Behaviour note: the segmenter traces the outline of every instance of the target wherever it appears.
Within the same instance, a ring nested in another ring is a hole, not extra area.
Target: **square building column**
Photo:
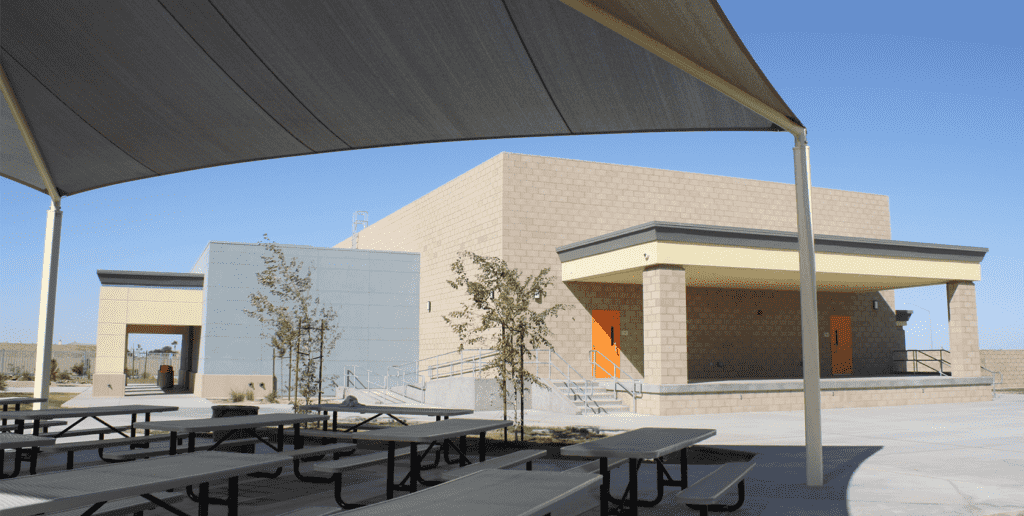
[[[685,271],[682,267],[670,265],[657,265],[646,268],[642,273],[643,289],[644,345],[644,383],[659,384],[687,384],[688,378],[686,304],[686,282]]]
[[[948,309],[951,371],[953,377],[976,377],[981,376],[981,361],[979,347],[979,339],[975,287],[974,282],[964,281],[962,282],[950,282],[946,285]]]

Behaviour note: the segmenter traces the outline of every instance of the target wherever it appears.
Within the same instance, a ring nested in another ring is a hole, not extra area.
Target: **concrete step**
[[[569,400],[579,409],[580,413],[592,413],[595,403],[600,413],[619,413],[630,412],[630,409],[612,393],[610,393],[603,389],[595,389],[589,396],[590,408],[580,395],[574,394],[568,384],[571,383],[564,380],[556,380],[551,383]],[[578,392],[583,391],[585,386],[574,383]]]
[[[165,392],[154,384],[127,384],[125,387],[125,395],[130,396],[134,395],[138,396],[163,394]]]

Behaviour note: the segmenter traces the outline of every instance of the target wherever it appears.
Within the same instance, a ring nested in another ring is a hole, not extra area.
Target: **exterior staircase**
[[[153,383],[151,384],[148,383],[144,384],[125,384],[125,396],[143,396],[160,395],[165,394],[165,391],[157,386],[157,384]]]
[[[602,388],[595,390],[590,397],[590,403],[585,402],[583,397],[576,394],[572,391],[583,392],[586,387],[570,380],[551,380],[551,383],[568,399],[578,408],[579,414],[589,414],[594,413],[598,414],[630,412],[629,408],[616,398],[614,394]]]

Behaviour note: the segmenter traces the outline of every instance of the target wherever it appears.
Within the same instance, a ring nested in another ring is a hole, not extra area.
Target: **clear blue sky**
[[[809,128],[813,186],[889,195],[893,240],[989,247],[977,288],[981,349],[1024,349],[1024,136],[1024,39],[1019,35],[1024,3],[1016,1],[988,2],[764,2],[719,0],[736,30],[779,93]],[[662,133],[658,134],[536,138],[409,146],[280,159],[200,170],[104,188],[65,198],[54,341],[95,343],[99,284],[96,269],[187,272],[210,240],[255,242],[265,233],[281,243],[332,246],[351,235],[352,212],[365,209],[374,222],[502,151],[793,183],[792,137],[784,133]],[[34,342],[36,338],[47,196],[0,178],[0,341]],[[949,348],[944,286],[897,290],[897,308],[915,310],[907,332],[908,349]],[[169,343],[168,336],[132,338],[145,346]]]

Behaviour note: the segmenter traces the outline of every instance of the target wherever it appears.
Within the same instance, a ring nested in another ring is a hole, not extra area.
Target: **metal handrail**
[[[371,391],[375,389],[381,391],[382,394],[396,394],[390,387],[390,376],[386,375],[382,375],[362,366],[345,365],[346,377],[346,387],[352,387],[364,390]],[[365,370],[366,374],[366,384],[353,372],[351,368],[361,368]],[[371,379],[371,375],[375,375],[382,378],[383,383],[375,382]],[[405,402],[404,400],[391,396],[394,401]],[[359,383],[359,387],[353,386],[353,381]]]
[[[590,359],[592,367],[600,368],[605,374],[610,374],[609,378],[613,383],[613,391],[617,400],[617,389],[621,386],[633,399],[634,412],[636,412],[636,401],[638,397],[638,393],[642,396],[642,381],[632,377],[631,375],[623,370],[617,365],[612,363],[613,369],[612,373],[608,371],[596,361],[595,354],[599,355],[611,364],[611,361],[604,354],[597,350],[590,350]],[[622,373],[633,383],[633,389],[631,389],[619,381]]]
[[[1000,379],[998,383],[992,384],[994,385],[998,385],[1003,383],[1003,379],[1002,374],[1001,372],[996,372],[988,369],[983,366],[978,366],[982,369],[991,373],[995,374],[999,374]]]
[[[548,351],[548,364],[549,370],[548,379],[551,380],[551,367],[553,366],[563,377],[567,387],[573,395],[579,399],[581,395],[584,404],[584,408],[598,414],[600,410],[599,404],[593,398],[594,388],[595,382],[585,377],[573,368],[571,364],[552,349],[538,350],[537,351]],[[560,359],[568,369],[577,375],[584,383],[585,387],[582,393],[576,393],[578,386],[575,380],[572,380],[569,375],[561,370],[557,365],[553,363],[552,354]],[[540,364],[544,363],[539,360],[530,362]],[[594,406],[592,409],[591,402]]]
[[[943,358],[943,353],[950,353],[950,351],[942,349],[936,349],[934,350],[896,350],[892,353],[904,353],[913,352],[913,358],[894,358],[892,362],[914,362],[914,372],[917,373],[919,364],[925,366],[933,372],[937,372],[942,376],[949,376],[949,374],[943,371],[943,364],[949,366],[951,363]],[[939,362],[939,369],[936,369],[930,365],[923,362],[932,362],[934,361]],[[939,351],[939,358],[936,358],[924,352],[932,352]],[[928,359],[921,359],[917,357],[919,352],[925,355]]]
[[[477,378],[487,364],[485,360],[497,354],[496,350],[481,348],[452,351],[415,362],[389,367],[389,377],[401,378],[396,384],[405,382],[409,374],[414,376],[421,383],[435,378],[461,376],[468,373]],[[547,364],[547,379],[551,380],[555,377],[552,373],[557,372],[564,381],[572,396],[583,401],[585,409],[598,414],[600,407],[593,398],[595,382],[585,377],[573,368],[569,362],[552,349],[536,350],[537,358],[528,360],[524,365],[538,366],[533,369],[539,374],[539,366]],[[459,353],[459,359],[436,364],[441,357],[447,357]],[[407,368],[413,365],[417,366],[417,371],[400,371],[403,367]],[[557,357],[565,366],[565,370],[555,363],[553,357]],[[539,357],[540,352],[548,352],[546,361]],[[431,364],[420,369],[422,362],[427,362]],[[570,377],[573,372],[580,380],[574,380]],[[440,374],[444,368],[448,368],[447,375]],[[391,374],[392,369],[396,370],[396,374]],[[583,388],[578,384],[583,382]]]

